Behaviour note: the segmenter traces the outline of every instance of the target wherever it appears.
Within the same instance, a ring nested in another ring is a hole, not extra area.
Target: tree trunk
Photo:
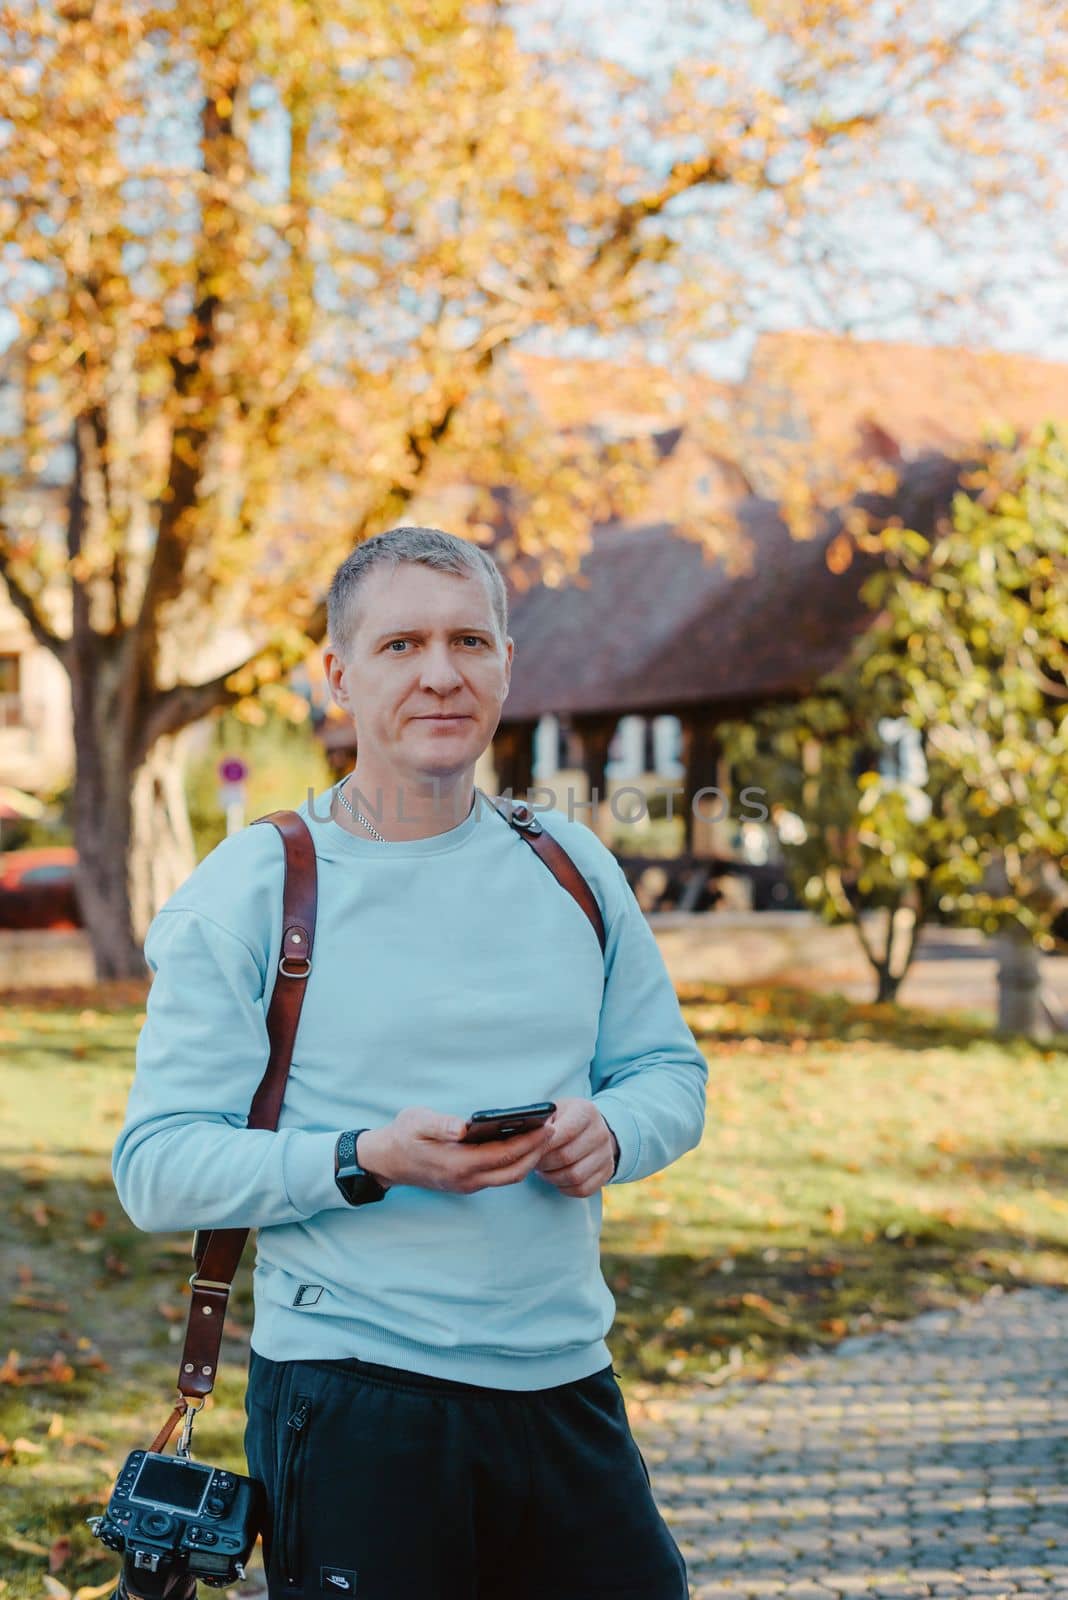
[[[135,770],[124,752],[120,729],[114,723],[98,727],[94,735],[76,739],[76,773],[74,791],[74,824],[79,900],[92,950],[97,980],[144,977],[147,970],[141,947],[153,915],[195,868],[195,853],[183,786],[184,734],[158,739],[141,767]]]
[[[895,976],[885,965],[877,968],[877,982],[876,1003],[892,1002],[896,1000],[897,995],[904,973]]]
[[[917,905],[905,904],[903,895],[896,905],[887,908],[882,953],[878,952],[873,941],[873,935],[865,928],[860,910],[850,910],[850,919],[859,942],[877,980],[875,1003],[895,1002],[899,989],[911,966],[926,910],[923,900]]]
[[[193,871],[197,860],[183,782],[188,729],[176,735],[158,738],[135,776],[133,786],[129,886],[132,928],[138,942],[143,942],[154,915]]]
[[[993,941],[998,959],[998,1032],[1026,1034],[1032,1037],[1047,1037],[1052,1030],[1041,1003],[1040,952],[1024,928],[1006,929]]]
[[[133,772],[119,717],[105,713],[113,707],[112,697],[94,693],[101,684],[88,684],[76,674],[72,680],[74,707],[75,771],[73,802],[73,830],[77,855],[76,882],[81,910],[92,950],[96,980],[145,977],[147,968],[131,923],[128,871],[131,831],[131,796]]]

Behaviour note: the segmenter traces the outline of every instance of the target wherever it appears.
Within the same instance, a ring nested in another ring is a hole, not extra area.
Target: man
[[[551,808],[538,816],[587,879],[603,913],[606,951],[581,908],[473,784],[474,765],[496,732],[513,665],[504,584],[492,560],[474,544],[434,530],[401,528],[360,545],[335,573],[328,601],[327,681],[359,733],[356,773],[300,808],[315,843],[319,890],[313,961],[278,1131],[248,1129],[246,1114],[268,1057],[265,1015],[279,958],[283,853],[276,829],[250,826],[213,850],[152,922],[145,950],[154,975],[127,1116],[112,1162],[121,1202],[145,1230],[256,1227],[258,1235],[245,1442],[251,1473],[267,1485],[271,1527],[264,1540],[270,1597],[347,1593],[374,1600],[686,1600],[685,1564],[655,1504],[604,1341],[615,1309],[598,1264],[602,1187],[659,1171],[699,1142],[708,1074],[650,931],[614,858],[586,825]],[[474,1110],[550,1100],[558,1108],[544,1128],[480,1146],[460,1142]]]

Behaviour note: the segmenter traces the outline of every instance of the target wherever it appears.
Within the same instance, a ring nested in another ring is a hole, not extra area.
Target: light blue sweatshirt
[[[619,1141],[616,1182],[632,1182],[664,1168],[698,1143],[703,1129],[707,1070],[650,929],[614,857],[585,824],[553,809],[538,812],[541,823],[567,850],[599,899],[607,937],[605,956],[581,907],[479,791],[465,820],[432,838],[383,843],[354,835],[331,818],[328,789],[297,808],[309,824],[318,863],[318,911],[311,968],[278,1130],[248,1129],[246,1115],[269,1056],[265,1018],[281,943],[283,845],[272,824],[248,826],[215,848],[155,916],[144,949],[153,976],[124,1126],[114,1148],[112,1170],[120,1201],[136,1227],[150,1231],[237,1227],[257,1229],[252,1348],[273,1360],[353,1358],[500,1389],[531,1390],[581,1379],[607,1365],[615,1303],[600,1270],[601,1197],[568,1198],[539,1176],[465,1195],[396,1185],[380,1203],[351,1208],[334,1185],[334,1145],[341,1130],[382,1126],[409,1105],[466,1117],[477,1109],[572,1097],[591,1097]]]

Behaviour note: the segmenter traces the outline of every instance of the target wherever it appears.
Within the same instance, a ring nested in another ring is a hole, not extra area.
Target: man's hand
[[[563,1194],[577,1198],[589,1198],[613,1178],[618,1149],[614,1136],[603,1117],[591,1101],[578,1098],[565,1098],[557,1101],[557,1110],[546,1126],[553,1131],[550,1148],[534,1170]]]
[[[464,1120],[419,1107],[404,1109],[389,1125],[361,1132],[357,1152],[361,1166],[386,1187],[398,1184],[464,1194],[487,1188],[520,1182],[530,1174],[543,1156],[553,1135],[549,1124],[513,1138],[472,1145],[461,1143],[466,1127]]]

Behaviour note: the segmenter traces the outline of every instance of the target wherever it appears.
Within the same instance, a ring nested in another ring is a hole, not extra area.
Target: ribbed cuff
[[[346,1208],[347,1202],[334,1181],[334,1156],[338,1132],[315,1133],[292,1129],[281,1133],[285,1141],[282,1157],[282,1176],[289,1202],[302,1219],[310,1217],[321,1211]]]
[[[593,1096],[593,1103],[608,1125],[618,1142],[620,1153],[618,1164],[610,1183],[625,1182],[631,1177],[639,1162],[641,1143],[640,1131],[635,1117],[620,1096],[609,1089]]]

